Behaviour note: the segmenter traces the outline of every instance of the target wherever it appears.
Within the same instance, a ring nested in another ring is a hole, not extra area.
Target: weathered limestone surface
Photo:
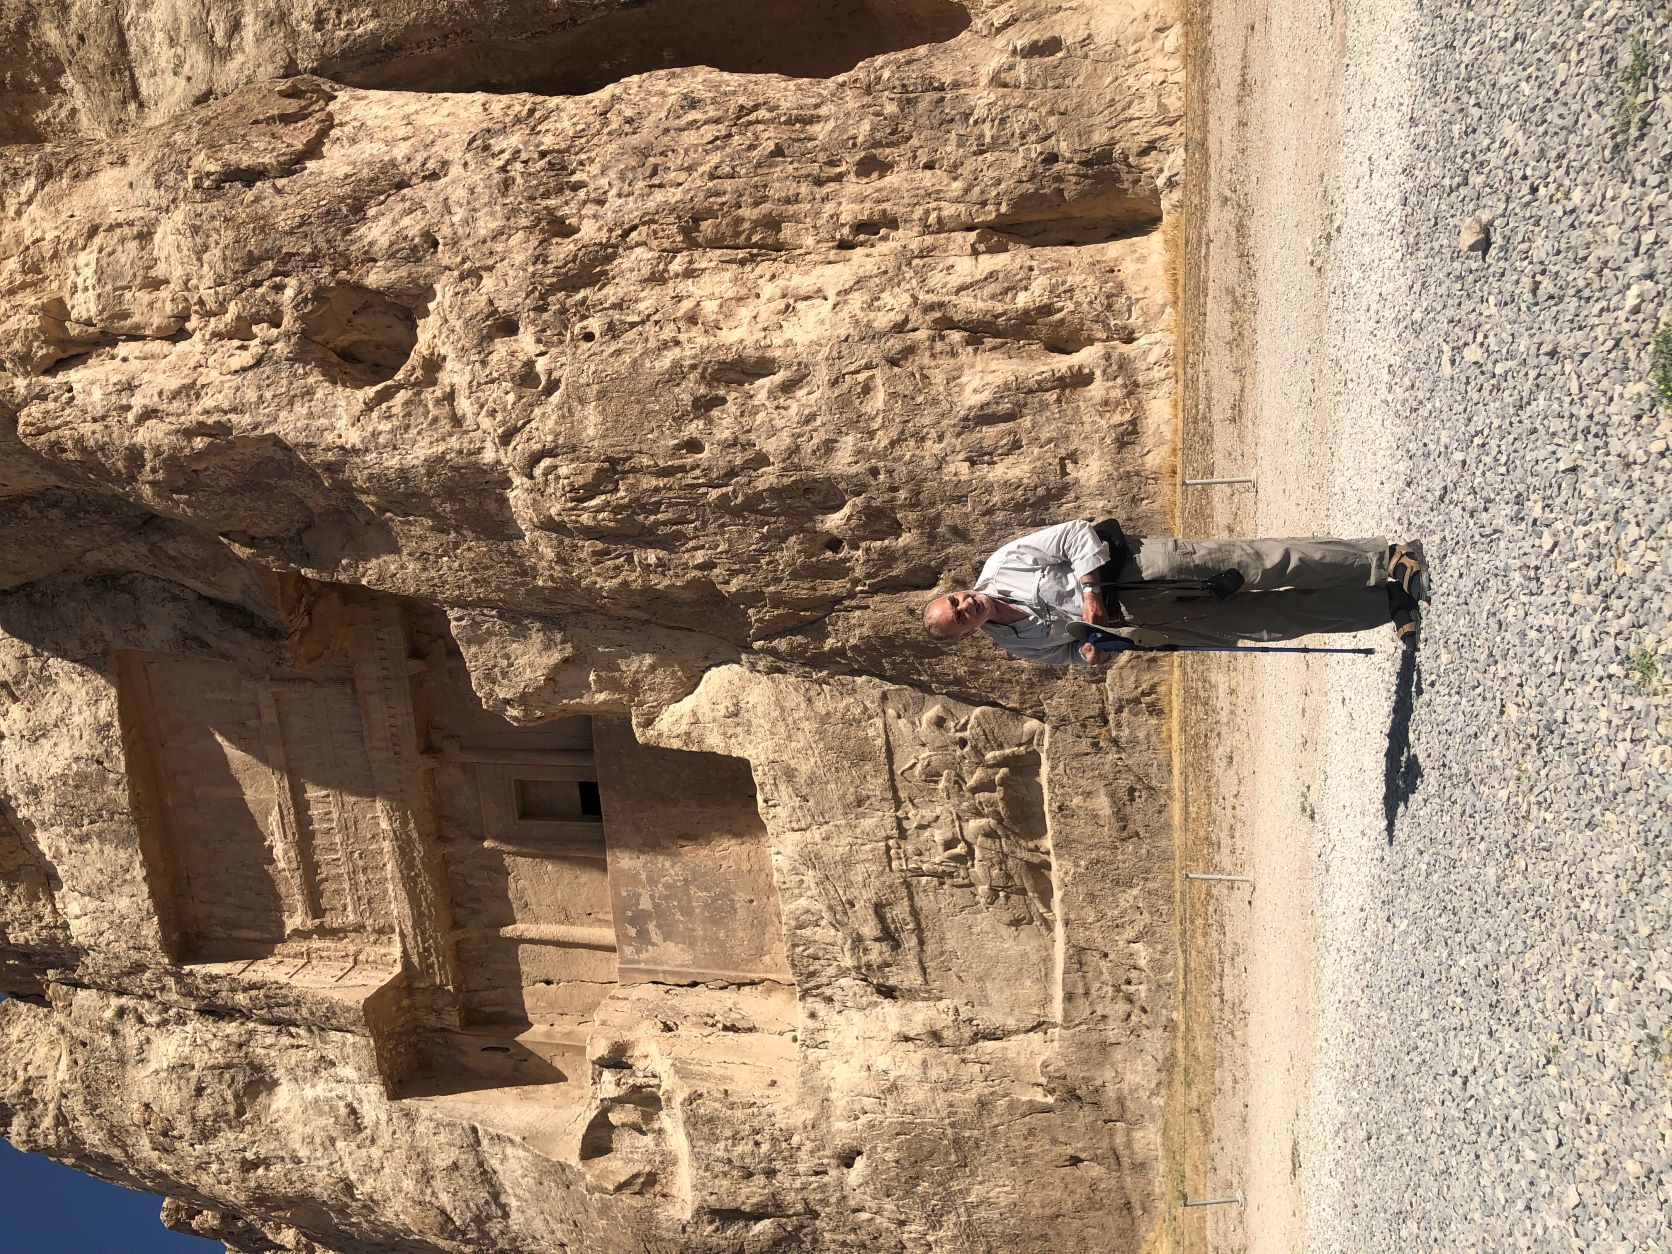
[[[1173,955],[1161,672],[1063,676],[921,639],[921,602],[1011,533],[1079,514],[1161,526],[1175,383],[1161,224],[1177,166],[1179,32],[1171,3],[468,3],[107,6],[87,0],[0,0],[0,565],[0,1127],[13,1142],[170,1197],[166,1220],[244,1251],[1137,1250],[1154,1226]]]

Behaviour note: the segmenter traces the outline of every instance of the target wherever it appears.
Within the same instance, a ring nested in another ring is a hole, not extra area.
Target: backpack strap
[[[1101,540],[1108,545],[1110,557],[1096,572],[1099,584],[1114,584],[1118,573],[1131,556],[1131,546],[1120,524],[1112,517],[1093,524],[1093,530]]]

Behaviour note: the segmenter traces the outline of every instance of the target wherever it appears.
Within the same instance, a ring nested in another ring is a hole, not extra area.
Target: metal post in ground
[[[1256,481],[1254,476],[1246,477],[1188,478],[1182,480],[1184,485],[1190,486],[1235,485],[1242,484],[1255,485]]]
[[[1232,882],[1253,884],[1253,878],[1249,876],[1206,873],[1186,873],[1185,878],[1190,880],[1220,882]]]
[[[1239,1190],[1236,1194],[1226,1197],[1191,1200],[1187,1196],[1182,1201],[1182,1205],[1187,1208],[1234,1204],[1240,1206],[1244,1205],[1244,1196]]]

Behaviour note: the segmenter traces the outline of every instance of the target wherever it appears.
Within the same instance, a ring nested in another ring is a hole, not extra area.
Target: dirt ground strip
[[[1308,693],[1315,675],[1367,659],[1184,658],[1179,703],[1181,871],[1254,875],[1257,885],[1181,880],[1184,938],[1180,1086],[1174,1144],[1179,1193],[1174,1210],[1178,1249],[1189,1251],[1300,1248],[1300,1182],[1288,1155],[1310,1060],[1313,880],[1303,843],[1281,839],[1295,801],[1270,784],[1303,777],[1320,752],[1307,733]],[[1323,300],[1312,249],[1327,208],[1319,194],[1331,150],[1340,35],[1334,22],[1253,4],[1219,3],[1192,6],[1191,67],[1182,465],[1184,478],[1255,476],[1258,484],[1182,487],[1180,529],[1183,535],[1318,534],[1328,530],[1310,521],[1334,437],[1327,379],[1305,358],[1322,336]],[[1288,427],[1281,457],[1262,457],[1260,421],[1268,388],[1284,392]],[[1235,1196],[1247,1203],[1185,1209],[1177,1202]],[[1287,324],[1283,360],[1269,339],[1273,321]]]
[[[1328,247],[1327,183],[1336,149],[1344,15],[1257,4],[1218,3],[1193,26],[1192,166],[1187,173],[1193,216],[1183,474],[1187,477],[1255,476],[1257,484],[1184,487],[1181,532],[1188,535],[1329,534],[1324,497],[1337,470],[1334,395],[1323,354],[1327,297],[1318,250]],[[1197,978],[1181,1017],[1213,1042],[1196,1125],[1198,1175],[1184,1191],[1193,1199],[1243,1196],[1245,1203],[1179,1211],[1182,1249],[1304,1249],[1300,1131],[1314,1049],[1315,879],[1310,848],[1295,826],[1320,803],[1305,787],[1332,749],[1317,728],[1318,700],[1336,682],[1352,686],[1395,665],[1391,652],[1381,658],[1192,658],[1182,668],[1180,739],[1184,757],[1181,817],[1203,859],[1193,870],[1254,876],[1255,884],[1185,881],[1188,968]]]

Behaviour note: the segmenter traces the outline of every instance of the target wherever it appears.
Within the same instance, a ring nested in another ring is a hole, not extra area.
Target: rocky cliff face
[[[921,603],[1005,537],[1065,517],[1109,514],[1157,527],[1172,435],[1172,346],[1160,229],[1177,160],[1179,34],[1170,4],[569,3],[112,7],[16,0],[0,14],[0,669],[0,959],[3,1125],[13,1141],[170,1196],[169,1221],[248,1251],[1136,1249],[1152,1223],[1172,953],[1160,672],[1062,676],[920,638]]]

